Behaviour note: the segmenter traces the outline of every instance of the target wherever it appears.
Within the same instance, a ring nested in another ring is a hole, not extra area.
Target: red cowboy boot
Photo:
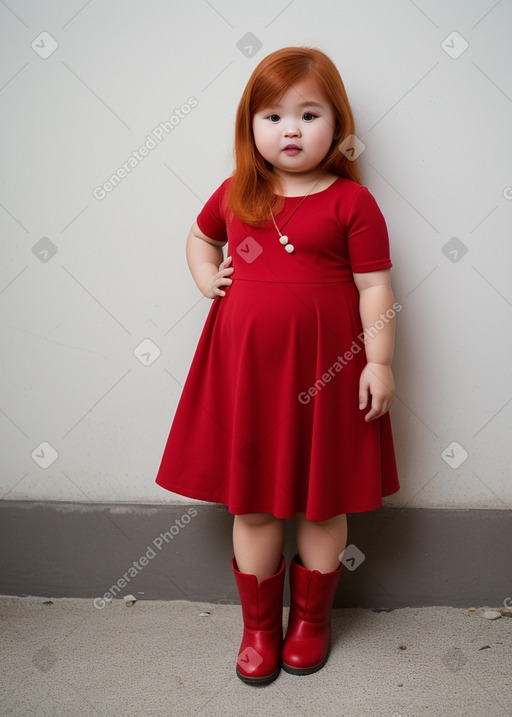
[[[282,621],[282,612],[285,566],[284,558],[282,555],[277,573],[258,583],[257,576],[239,572],[235,558],[232,559],[232,566],[241,601],[244,627],[243,636],[238,656],[236,673],[241,680],[248,684],[260,686],[268,684],[276,679],[280,671],[280,650],[283,638]]]
[[[331,634],[331,612],[335,594],[342,567],[341,563],[335,572],[327,573],[306,570],[300,563],[298,554],[291,561],[290,572],[290,582],[291,600],[288,627],[281,654],[282,666],[285,671],[292,674],[305,675],[313,673],[321,669],[326,664]]]

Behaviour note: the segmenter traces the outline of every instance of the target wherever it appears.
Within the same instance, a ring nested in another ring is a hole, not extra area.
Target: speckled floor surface
[[[464,609],[445,607],[398,609],[384,614],[362,609],[342,609],[333,612],[333,642],[329,661],[323,670],[313,675],[298,677],[282,672],[274,683],[261,689],[244,685],[235,675],[235,661],[241,634],[241,612],[238,606],[187,602],[141,601],[128,608],[121,599],[100,610],[88,599],[55,599],[49,605],[44,598],[24,598],[0,597],[1,668],[0,673],[0,714],[12,717],[110,716],[151,717],[174,715],[321,717],[425,717],[504,717],[512,714],[512,617],[489,621],[478,612],[469,616]]]

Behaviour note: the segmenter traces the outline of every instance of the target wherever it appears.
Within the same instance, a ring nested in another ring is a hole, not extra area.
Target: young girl
[[[234,517],[232,565],[242,604],[244,629],[235,672],[246,683],[260,685],[272,682],[281,669],[298,676],[315,672],[325,664],[330,640],[331,612],[347,538],[346,514],[378,509],[383,497],[399,490],[388,410],[393,400],[394,382],[390,366],[394,341],[394,299],[390,283],[389,245],[385,221],[371,194],[362,186],[350,146],[354,132],[353,118],[341,77],[329,57],[317,50],[291,46],[268,55],[254,70],[238,107],[235,136],[235,171],[209,198],[192,227],[187,240],[187,262],[200,291],[213,301],[178,406],[156,480],[163,488],[192,498],[226,504]],[[284,643],[282,628],[284,519],[296,516],[298,553],[290,564],[291,607]],[[228,242],[228,256],[224,259],[222,248]]]

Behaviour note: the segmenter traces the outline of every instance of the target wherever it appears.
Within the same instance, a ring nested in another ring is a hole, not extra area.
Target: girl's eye
[[[277,122],[280,120],[280,116],[276,114],[272,114],[267,118],[272,122]]]
[[[316,118],[316,115],[312,114],[314,113],[307,112],[303,114],[303,120],[308,122],[311,121]]]

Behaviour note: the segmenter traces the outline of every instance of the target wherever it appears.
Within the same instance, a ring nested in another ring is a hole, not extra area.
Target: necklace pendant
[[[282,235],[280,230],[277,224],[272,210],[272,205],[269,208],[270,215],[275,228],[279,236],[279,240],[280,244],[284,246],[286,252],[290,254],[294,252],[295,249],[293,245],[289,243],[289,239],[287,235]],[[282,226],[282,229],[286,225],[305,200],[313,191],[324,175],[321,175],[316,181],[309,191],[302,199],[292,212],[288,217]]]

